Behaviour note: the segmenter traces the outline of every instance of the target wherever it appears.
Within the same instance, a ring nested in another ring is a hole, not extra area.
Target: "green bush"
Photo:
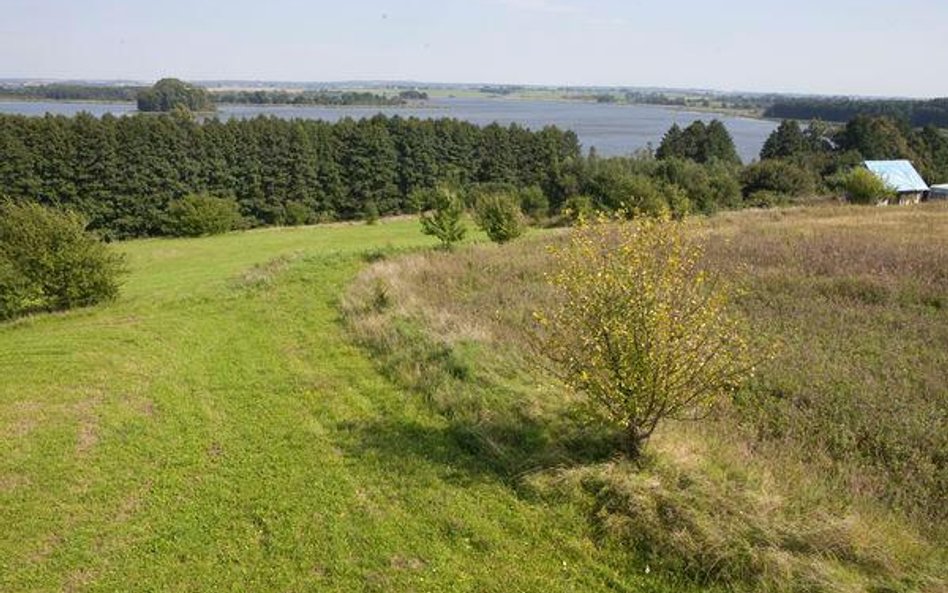
[[[868,170],[861,167],[855,167],[842,179],[842,186],[848,201],[859,204],[872,204],[890,198],[894,195],[894,191],[880,178]]]
[[[315,219],[315,215],[312,210],[304,203],[296,201],[290,201],[285,206],[285,223],[290,226],[298,226],[312,223]]]
[[[798,166],[787,161],[776,159],[770,159],[748,165],[741,173],[741,181],[744,196],[748,197],[759,192],[765,191],[790,196],[797,196],[815,192],[815,179],[809,172]]]
[[[510,194],[504,193],[498,193],[479,196],[475,206],[474,215],[476,223],[488,236],[491,240],[497,243],[506,243],[522,235],[524,231],[524,223],[518,200]]]
[[[441,241],[442,248],[451,249],[454,244],[462,240],[466,234],[466,228],[462,221],[464,210],[463,203],[455,191],[442,187],[430,193],[426,193],[425,198],[432,200],[423,207],[427,210],[421,213],[420,220],[423,234],[434,236]]]
[[[628,193],[622,205],[622,209],[629,209],[631,213],[649,216],[659,216],[668,211],[668,204],[662,183],[644,175],[634,174],[627,178],[624,185]]]
[[[171,235],[192,237],[219,234],[241,227],[242,220],[237,202],[232,199],[215,197],[205,194],[192,194],[169,203],[167,214],[167,221],[164,226],[165,232]]]
[[[504,193],[513,195],[517,194],[520,190],[517,185],[507,182],[480,182],[467,185],[461,193],[461,199],[466,209],[473,209],[478,201],[481,197],[495,194]]]
[[[419,188],[412,191],[407,198],[407,206],[406,210],[413,213],[422,213],[432,207],[438,199],[437,196],[438,190],[434,188]]]
[[[118,279],[124,269],[122,257],[112,251],[94,235],[86,231],[86,221],[78,214],[53,210],[33,203],[0,202],[0,321],[37,311],[54,311],[95,304],[115,298],[118,293]]]
[[[595,207],[592,198],[586,195],[575,195],[570,197],[565,201],[561,210],[563,214],[569,221],[574,222],[580,219],[590,218],[595,211]]]
[[[536,186],[531,186],[523,189],[519,192],[520,206],[523,212],[534,220],[540,220],[548,216],[550,204],[548,199],[540,187]]]
[[[380,213],[376,202],[369,200],[364,207],[363,215],[364,221],[369,225],[373,225],[377,223],[380,217]]]
[[[683,220],[692,210],[692,203],[684,189],[675,184],[667,183],[664,187],[664,192],[672,218],[676,220]]]
[[[659,161],[655,175],[668,183],[676,185],[685,191],[691,203],[693,211],[711,213],[721,208],[737,208],[741,202],[741,190],[735,167],[720,163],[713,163],[704,165],[688,160],[675,158]]]

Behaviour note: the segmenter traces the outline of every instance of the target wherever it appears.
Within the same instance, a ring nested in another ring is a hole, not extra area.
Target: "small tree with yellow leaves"
[[[728,311],[730,288],[700,266],[702,248],[686,238],[685,223],[663,219],[624,221],[599,219],[591,223],[582,220],[564,247],[552,250],[557,266],[549,278],[557,297],[545,311],[536,313],[540,351],[554,363],[553,368],[567,386],[587,395],[609,420],[617,424],[624,433],[626,454],[636,458],[662,419],[696,419],[706,416],[716,399],[733,390],[753,372],[738,320]]]

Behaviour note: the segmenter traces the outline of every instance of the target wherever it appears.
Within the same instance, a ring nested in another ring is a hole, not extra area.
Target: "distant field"
[[[948,261],[948,208],[822,208],[726,214],[694,222],[696,233],[710,236],[712,263],[749,281],[739,305],[754,323],[761,343],[781,341],[783,348],[746,394],[706,427],[672,425],[656,439],[653,458],[640,470],[612,457],[612,434],[574,412],[577,401],[536,370],[520,341],[533,304],[543,297],[544,246],[558,232],[540,232],[508,247],[475,245],[451,254],[431,253],[413,217],[376,224],[262,230],[201,239],[145,240],[120,244],[132,268],[120,300],[112,305],[0,324],[0,591],[704,591],[729,582],[739,590],[785,582],[787,591],[939,591],[945,588],[945,445]]]

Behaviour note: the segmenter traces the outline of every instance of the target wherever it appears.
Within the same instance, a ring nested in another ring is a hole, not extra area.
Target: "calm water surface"
[[[345,117],[370,117],[376,113],[424,118],[452,117],[481,125],[497,122],[504,125],[515,123],[534,129],[552,125],[575,131],[585,150],[593,146],[603,156],[627,154],[650,145],[657,146],[662,136],[672,124],[686,125],[697,119],[708,121],[717,118],[727,126],[743,159],[747,161],[757,157],[766,138],[777,127],[775,122],[704,113],[674,110],[658,106],[597,104],[593,103],[491,99],[436,99],[421,107],[349,107],[220,105],[217,116],[222,119],[255,117],[262,114],[288,119],[297,118],[335,121]],[[46,113],[73,115],[83,111],[99,116],[109,113],[116,115],[135,113],[135,104],[127,103],[0,102],[0,113],[13,113],[40,117]]]

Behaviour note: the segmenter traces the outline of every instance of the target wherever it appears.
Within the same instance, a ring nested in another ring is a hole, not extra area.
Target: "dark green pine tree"
[[[681,148],[683,152],[680,156],[701,163],[707,162],[709,155],[709,149],[707,127],[702,121],[696,120],[686,127],[683,131],[681,141]]]
[[[416,189],[427,189],[435,187],[439,179],[439,165],[433,127],[430,121],[426,120],[393,118],[390,122],[390,130],[393,137],[398,155],[398,170],[400,198],[399,211],[408,210],[407,199]]]
[[[778,127],[766,140],[760,154],[761,160],[793,157],[808,152],[809,144],[800,126],[796,120],[783,120]]]
[[[293,224],[302,224],[313,220],[319,203],[319,165],[316,151],[313,143],[313,139],[304,120],[295,120],[290,123],[289,148],[290,153],[289,174],[289,184],[287,194],[288,201],[285,207],[287,218],[286,222]]]
[[[11,197],[37,199],[42,183],[35,165],[34,152],[31,148],[32,144],[41,145],[41,139],[37,138],[35,142],[30,142],[35,134],[34,128],[35,120],[23,116],[2,116],[0,120],[0,196],[5,194]]]
[[[370,119],[363,119],[344,129],[343,134],[343,158],[345,177],[350,190],[350,202],[347,209],[339,213],[347,218],[361,217],[366,208],[371,204],[382,215],[396,211],[398,204],[398,159],[395,145],[386,125],[384,116],[377,116]]]
[[[289,199],[294,157],[290,141],[291,122],[275,118],[260,120],[258,141],[260,142],[258,156],[262,159],[261,172],[263,183],[263,205],[258,211],[258,216],[264,225],[284,224],[286,215],[285,206]]]
[[[348,194],[344,179],[340,141],[333,125],[322,122],[314,122],[311,126],[317,162],[317,173],[318,187],[314,209],[318,220],[329,220],[337,218],[346,207]]]
[[[455,119],[441,119],[433,123],[436,151],[439,156],[439,180],[458,185],[463,185],[476,181],[478,173],[479,133],[477,127],[472,124]]]
[[[717,119],[713,119],[706,127],[706,152],[704,159],[697,159],[701,162],[708,162],[712,160],[716,160],[731,164],[741,164],[741,160],[737,152],[736,147],[730,134],[725,125]]]
[[[266,118],[259,117],[248,120],[231,120],[226,124],[233,129],[235,139],[238,149],[234,163],[235,196],[241,208],[241,212],[254,224],[263,224],[268,215],[263,174],[263,128],[266,124]]]
[[[76,207],[77,195],[74,180],[74,151],[71,120],[61,115],[57,116],[47,113],[45,117],[37,120],[37,137],[41,142],[34,148],[34,165],[42,182],[36,197],[39,202],[49,206]]]
[[[517,161],[511,141],[511,132],[494,122],[480,130],[480,141],[478,145],[478,170],[477,181],[495,183],[515,183],[517,179]]]
[[[204,126],[199,124],[193,114],[185,110],[175,110],[168,119],[173,123],[173,157],[176,161],[178,184],[173,193],[175,198],[192,193],[206,193],[208,189],[207,178],[205,168],[209,158],[206,152],[208,145],[204,137]]]
[[[663,137],[656,151],[656,156],[658,159],[679,158],[687,158],[683,144],[683,132],[676,122],[668,130]]]
[[[75,149],[74,183],[76,188],[78,209],[89,217],[91,229],[107,229],[116,214],[112,209],[114,202],[113,193],[117,184],[119,173],[116,140],[116,118],[108,114],[99,120],[87,113],[81,113],[73,120],[73,130]]]
[[[129,237],[156,234],[161,231],[164,208],[171,197],[166,192],[174,164],[165,160],[168,156],[161,146],[164,141],[161,122],[156,118],[135,116],[118,118],[116,128],[116,150],[119,174],[112,197],[114,201],[111,208],[114,218],[109,226],[117,237]]]
[[[237,145],[234,126],[222,123],[215,118],[207,121],[200,128],[200,133],[194,137],[203,144],[201,154],[203,154],[202,172],[203,186],[209,194],[216,196],[235,196],[237,189],[237,179],[235,174],[237,166]]]

